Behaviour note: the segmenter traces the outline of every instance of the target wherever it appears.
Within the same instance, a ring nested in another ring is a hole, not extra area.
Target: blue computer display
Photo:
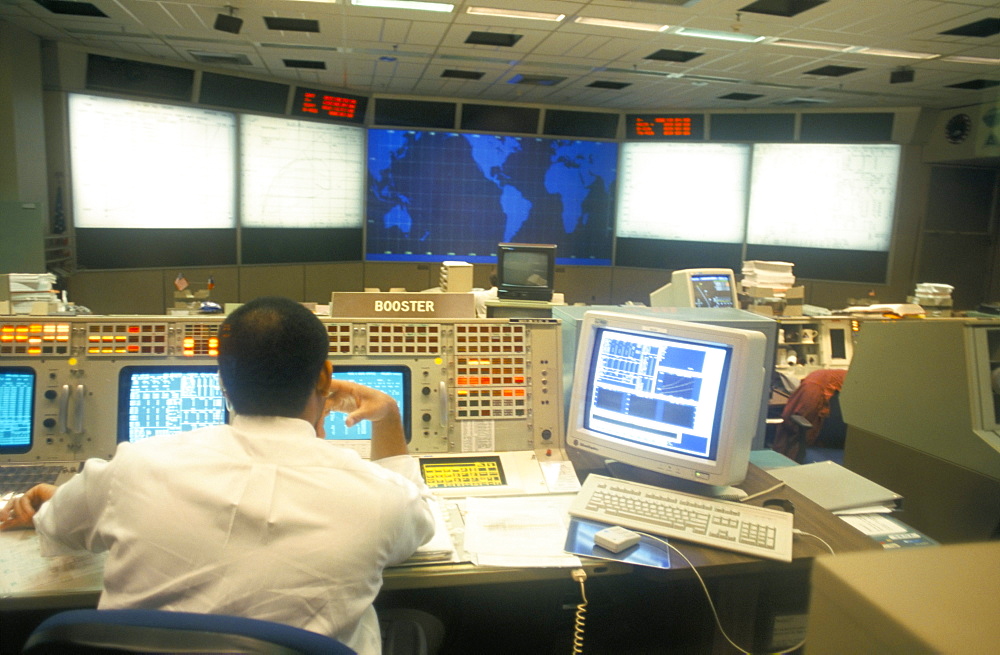
[[[119,380],[118,441],[136,441],[157,436],[192,430],[206,426],[225,424],[227,420],[227,410],[216,367],[182,366],[135,366],[122,368]]]
[[[0,371],[0,453],[13,454],[29,452],[32,445],[32,427],[35,375],[33,369],[25,367],[2,367]]]
[[[458,258],[473,263],[494,263],[499,242],[512,242],[557,244],[559,265],[611,265],[618,143],[609,142],[426,131],[371,129],[368,133],[368,179],[366,229],[366,258],[370,260],[401,261],[441,261]]]
[[[334,365],[333,378],[350,381],[385,392],[394,399],[399,407],[407,440],[410,440],[410,413],[409,408],[410,374],[409,368],[405,366],[365,365]],[[337,412],[330,412],[324,422],[325,439],[330,440],[371,440],[371,422],[361,421],[349,429],[344,423],[345,414]]]

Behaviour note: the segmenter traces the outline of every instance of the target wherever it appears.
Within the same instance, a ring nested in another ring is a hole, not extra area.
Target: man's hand
[[[386,393],[353,382],[332,379],[330,388],[326,401],[326,411],[346,412],[345,425],[350,428],[362,420],[369,420],[372,424],[371,460],[408,453],[399,408],[394,399]]]
[[[0,511],[0,531],[22,528],[29,528],[33,526],[33,518],[43,503],[49,500],[54,494],[57,488],[54,484],[40,484],[33,487],[23,494],[17,495],[10,499]]]

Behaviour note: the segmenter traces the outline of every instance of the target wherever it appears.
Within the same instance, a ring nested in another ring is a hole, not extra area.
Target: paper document
[[[556,495],[500,497],[469,497],[466,502],[466,526],[464,548],[471,560],[478,565],[529,567],[577,567],[582,565],[580,559],[563,551],[570,518],[567,511],[574,495]]]

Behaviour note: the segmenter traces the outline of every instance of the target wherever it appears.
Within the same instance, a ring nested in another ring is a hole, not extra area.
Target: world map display
[[[613,222],[618,143],[442,132],[375,129],[368,133],[368,184],[366,222],[366,255],[369,260],[410,261],[440,261],[455,259],[471,262],[494,262],[498,242],[556,243],[558,264],[611,265],[614,230]]]

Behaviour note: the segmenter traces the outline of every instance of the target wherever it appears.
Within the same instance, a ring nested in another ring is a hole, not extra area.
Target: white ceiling
[[[1000,83],[1000,65],[952,62],[944,57],[1000,58],[1000,36],[945,36],[941,32],[1000,15],[998,0],[830,0],[790,18],[745,11],[751,0],[682,0],[457,0],[451,13],[355,7],[347,0],[320,2],[293,0],[89,0],[107,16],[91,17],[56,14],[34,0],[0,0],[0,18],[42,37],[120,56],[241,74],[363,94],[456,98],[493,102],[520,102],[617,110],[662,109],[764,109],[816,101],[821,107],[956,107],[998,100],[1000,87],[961,89],[948,86],[982,79],[979,86]],[[772,43],[778,38],[846,46],[891,49],[939,55],[928,60],[784,47]],[[466,12],[471,5],[566,14],[560,22],[474,16]],[[677,26],[767,36],[760,43],[742,44],[677,35]],[[665,32],[646,32],[578,24],[576,17],[609,18],[671,25]],[[319,33],[269,30],[264,16],[318,20]],[[472,31],[522,35],[513,47],[469,45],[465,41]],[[686,63],[649,60],[647,56],[663,48],[700,54]],[[213,29],[216,15],[230,12],[244,21],[239,35]],[[566,77],[550,86],[509,83],[517,74]],[[862,69],[837,78],[809,73],[825,65]],[[204,64],[203,57],[244,55],[249,64]],[[913,69],[913,82],[890,84],[890,74],[904,65]],[[326,70],[289,68],[284,60],[322,61]],[[442,77],[445,69],[484,74],[477,81]],[[589,87],[594,81],[629,84],[620,90]],[[760,95],[741,101],[722,97],[732,93]],[[774,0],[775,4],[791,4],[798,0]]]

